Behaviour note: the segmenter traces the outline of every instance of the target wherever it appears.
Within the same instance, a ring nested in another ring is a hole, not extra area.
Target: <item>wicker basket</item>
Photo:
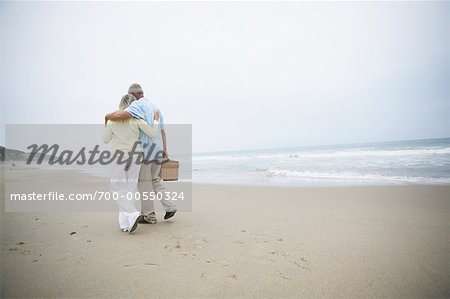
[[[162,163],[161,172],[161,178],[165,181],[174,181],[178,180],[179,166],[179,162],[177,161],[171,160],[167,160]]]

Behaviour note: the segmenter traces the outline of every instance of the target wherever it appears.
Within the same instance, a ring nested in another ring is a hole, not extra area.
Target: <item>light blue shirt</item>
[[[132,102],[125,110],[129,112],[134,118],[143,119],[153,126],[155,110],[160,112],[159,126],[160,130],[158,131],[157,136],[153,139],[141,131],[139,137],[144,155],[145,158],[149,160],[161,159],[162,155],[160,153],[157,158],[155,156],[158,152],[163,150],[163,145],[162,141],[161,132],[164,128],[164,120],[162,115],[158,108],[146,98],[144,97]],[[156,144],[154,148],[150,155],[148,154],[151,150],[152,144]]]

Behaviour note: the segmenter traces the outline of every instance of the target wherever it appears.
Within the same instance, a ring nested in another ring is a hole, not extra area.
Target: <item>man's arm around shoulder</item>
[[[128,119],[132,117],[131,113],[127,111],[116,111],[105,115],[105,125],[108,120],[115,121],[119,121]]]

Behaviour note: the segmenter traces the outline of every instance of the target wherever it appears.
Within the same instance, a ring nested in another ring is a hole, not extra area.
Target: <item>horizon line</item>
[[[395,142],[419,141],[432,140],[450,139],[450,136],[446,137],[428,138],[406,139],[389,140],[379,141],[358,142],[340,143],[336,143],[332,144],[330,143],[322,144],[302,145],[298,145],[283,147],[264,147],[248,149],[232,149],[213,151],[206,151],[192,152],[192,154],[208,154],[227,153],[239,151],[240,152],[249,152],[259,150],[268,150],[302,148],[315,147],[324,146],[322,147],[331,146],[341,146],[369,144],[375,144]],[[6,145],[0,145],[0,148],[7,150],[12,150],[28,153],[17,149],[7,148]]]

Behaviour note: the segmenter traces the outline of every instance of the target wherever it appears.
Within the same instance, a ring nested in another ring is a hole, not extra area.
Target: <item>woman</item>
[[[119,208],[119,224],[122,231],[132,233],[137,227],[138,222],[140,221],[141,215],[134,204],[135,196],[137,189],[140,167],[141,166],[134,161],[139,158],[135,156],[134,160],[126,166],[118,161],[112,164],[110,189],[112,194],[112,198],[116,198]],[[154,125],[150,126],[147,122],[141,119],[132,118],[122,121],[115,122],[113,121],[108,121],[102,140],[106,143],[113,141],[112,145],[113,151],[120,151],[124,153],[124,160],[135,144],[139,139],[140,130],[152,138],[155,138],[159,129],[158,121],[160,113],[156,112],[154,118]],[[119,109],[123,110],[129,106],[136,98],[130,94],[123,96],[120,102]],[[139,143],[135,149],[135,152],[143,152]]]

